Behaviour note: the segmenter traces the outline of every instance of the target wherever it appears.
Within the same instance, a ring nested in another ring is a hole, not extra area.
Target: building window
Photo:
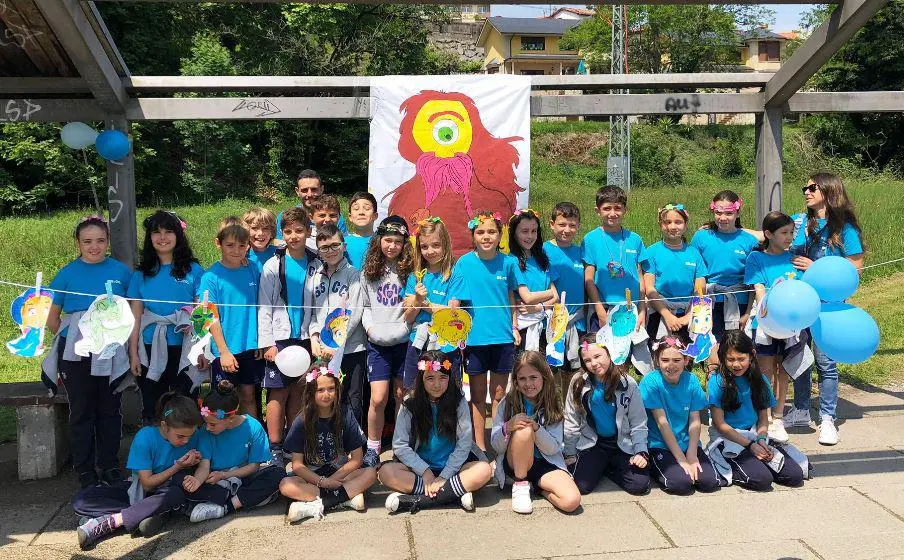
[[[545,37],[526,37],[522,36],[521,39],[521,51],[545,51]]]
[[[544,71],[542,70],[521,70],[520,73],[522,75],[545,75]]]
[[[780,62],[780,43],[777,41],[759,41],[759,62]]]
[[[482,13],[486,13],[490,11],[490,9],[489,5],[480,5],[478,9],[479,12]]]

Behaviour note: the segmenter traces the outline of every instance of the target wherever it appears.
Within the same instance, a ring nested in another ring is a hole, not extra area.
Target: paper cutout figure
[[[207,303],[206,307],[200,303],[194,306],[190,305],[183,306],[181,309],[186,314],[189,322],[178,325],[175,330],[190,335],[193,341],[197,341],[208,335],[213,324],[220,319],[217,307],[214,303]]]
[[[691,343],[682,353],[687,356],[692,357],[695,363],[703,361],[707,359],[717,341],[711,331],[713,322],[712,313],[713,302],[712,298],[705,296],[697,296],[691,299],[690,306],[691,317],[688,326]]]
[[[21,332],[20,336],[6,343],[7,347],[11,354],[23,357],[34,357],[42,355],[45,349],[43,341],[46,321],[52,304],[52,293],[39,287],[26,290],[13,300],[10,310],[13,320],[19,327]]]
[[[76,354],[85,357],[93,354],[100,359],[109,359],[115,354],[119,347],[125,345],[135,324],[135,319],[131,311],[128,301],[123,297],[111,295],[102,295],[97,297],[87,309],[79,322],[78,326],[83,338],[75,343],[74,350]]]
[[[414,273],[417,283],[422,283],[424,277],[428,271],[425,267],[419,271],[414,271]]]
[[[546,335],[547,342],[546,351],[547,362],[552,366],[560,366],[564,365],[565,342],[565,336],[568,324],[569,314],[564,303],[565,299],[565,291],[560,296],[560,301],[553,305],[552,310],[548,313]]]
[[[434,312],[429,331],[437,336],[437,343],[443,351],[450,351],[452,349],[465,347],[467,338],[472,326],[472,318],[468,312],[459,308],[445,308]]]
[[[610,309],[608,316],[608,323],[605,327],[601,327],[597,337],[599,342],[601,333],[608,338],[607,348],[613,363],[620,365],[624,364],[630,356],[633,343],[633,339],[637,319],[636,308],[628,299],[626,303],[619,304]]]
[[[338,349],[343,347],[346,340],[349,320],[351,315],[351,311],[347,309],[347,296],[343,296],[338,307],[332,310],[327,316],[320,334],[321,343],[328,348],[334,349]]]

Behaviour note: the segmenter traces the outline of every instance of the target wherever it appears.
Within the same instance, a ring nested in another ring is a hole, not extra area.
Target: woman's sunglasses
[[[811,184],[806,186],[802,188],[802,192],[805,196],[808,193],[815,193],[818,189],[819,191],[819,186],[815,184]]]

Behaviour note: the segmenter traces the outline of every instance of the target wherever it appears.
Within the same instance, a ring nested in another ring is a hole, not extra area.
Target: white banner
[[[397,214],[406,219],[412,228],[417,221],[430,216],[440,216],[450,231],[456,256],[473,249],[466,222],[480,210],[499,211],[505,223],[517,208],[527,208],[530,164],[530,78],[526,76],[453,75],[449,76],[386,76],[371,78],[371,119],[369,155],[369,190],[377,198],[379,215]]]

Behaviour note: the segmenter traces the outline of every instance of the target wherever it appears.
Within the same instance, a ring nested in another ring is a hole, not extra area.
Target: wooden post
[[[134,269],[136,262],[137,233],[136,228],[136,212],[134,170],[134,158],[132,152],[120,161],[107,163],[107,183],[108,205],[111,235],[111,245],[113,257]],[[107,121],[107,126],[123,132],[129,135],[129,124],[124,116],[117,116]]]
[[[756,113],[756,170],[757,174],[756,197],[757,221],[754,228],[759,229],[766,214],[774,210],[781,210],[783,181],[782,152],[783,139],[782,134],[782,122],[783,112],[782,108],[768,108],[762,113]]]

